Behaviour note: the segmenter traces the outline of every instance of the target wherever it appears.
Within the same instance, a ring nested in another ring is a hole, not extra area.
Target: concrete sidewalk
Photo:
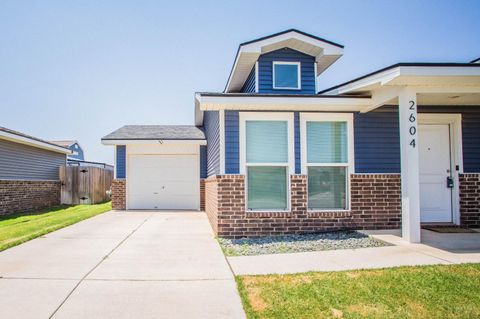
[[[10,249],[0,253],[0,318],[198,318],[245,318],[233,275],[214,237],[205,214],[196,212],[108,212]]]
[[[462,233],[448,234],[422,230],[423,244],[410,244],[401,239],[399,231],[376,231],[364,232],[393,245],[385,247],[337,250],[299,253],[228,257],[229,262],[235,274],[240,275],[280,274],[314,271],[334,271],[405,266],[440,264],[449,264],[475,262],[480,262],[480,233]]]

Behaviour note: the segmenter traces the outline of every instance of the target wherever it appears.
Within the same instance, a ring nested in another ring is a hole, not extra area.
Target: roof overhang
[[[461,86],[465,91],[465,87],[470,87],[474,90],[480,86],[480,64],[450,63],[420,63],[416,64],[404,63],[400,63],[372,73],[329,89],[319,92],[322,94],[352,94],[365,93],[369,94],[374,90],[384,87],[416,86],[417,87],[444,87],[451,90]]]
[[[102,139],[101,141],[103,145],[118,145],[141,144],[162,144],[160,145],[169,144],[181,144],[183,145],[188,144],[203,145],[207,145],[207,141],[203,139],[201,140],[180,140],[148,139]]]
[[[371,99],[367,96],[330,96],[308,95],[275,95],[253,94],[249,95],[245,94],[207,94],[197,93],[195,103],[195,124],[199,126],[203,125],[203,111],[231,110],[250,111],[313,111],[336,112],[354,112],[359,111],[371,104]]]
[[[26,145],[38,148],[56,152],[66,154],[72,154],[72,151],[66,148],[52,144],[53,143],[44,142],[24,136],[15,134],[10,132],[7,132],[0,130],[0,139],[11,141],[17,143]]]
[[[283,32],[241,44],[238,49],[236,57],[226,86],[224,91],[228,93],[233,92],[239,92],[242,87],[260,55],[287,47],[314,57],[317,63],[317,76],[320,74],[343,55],[343,46],[321,38],[313,36],[297,30],[288,30]]]

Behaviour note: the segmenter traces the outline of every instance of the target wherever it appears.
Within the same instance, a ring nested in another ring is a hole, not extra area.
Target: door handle
[[[453,188],[454,186],[453,178],[449,176],[448,176],[446,180],[447,188]]]

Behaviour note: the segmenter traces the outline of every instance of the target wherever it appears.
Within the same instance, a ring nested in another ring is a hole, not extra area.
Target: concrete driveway
[[[111,211],[10,249],[0,253],[0,318],[241,318],[245,317],[232,273],[214,237],[205,214],[194,212],[117,212]]]

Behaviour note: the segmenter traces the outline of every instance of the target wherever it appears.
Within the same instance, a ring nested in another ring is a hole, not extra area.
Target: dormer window
[[[293,62],[273,61],[273,89],[301,90],[300,62]]]

